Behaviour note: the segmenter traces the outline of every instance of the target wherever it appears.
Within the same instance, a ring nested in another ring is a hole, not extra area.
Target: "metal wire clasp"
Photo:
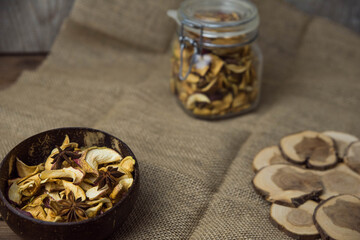
[[[187,23],[183,21],[181,24],[180,35],[179,33],[180,51],[180,60],[179,73],[178,75],[180,80],[182,80],[182,81],[186,79],[190,73],[193,65],[195,63],[196,57],[200,52],[200,55],[202,51],[203,33],[203,26],[195,26],[194,24],[190,24],[190,28],[191,27],[201,28],[200,29],[200,38],[199,42],[186,36],[184,36],[184,24],[189,25],[189,23]],[[183,74],[183,53],[185,46],[186,48],[186,43],[187,43],[193,46],[194,52],[192,56],[189,64],[189,68],[186,73],[184,77]]]

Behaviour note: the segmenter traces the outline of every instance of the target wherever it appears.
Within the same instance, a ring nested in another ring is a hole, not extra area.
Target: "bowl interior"
[[[136,162],[133,174],[134,182],[122,199],[114,205],[112,209],[99,216],[82,221],[80,223],[86,222],[103,216],[117,207],[127,196],[131,194],[138,181],[139,170],[137,161],[134,155],[128,146],[119,139],[109,134],[99,130],[87,128],[59,128],[37,134],[21,142],[8,153],[0,164],[0,199],[10,211],[18,215],[19,213],[10,203],[7,198],[8,184],[7,180],[17,177],[15,164],[16,162],[16,158],[18,158],[26,164],[29,165],[36,165],[45,161],[54,147],[61,145],[66,135],[68,135],[71,142],[75,142],[79,144],[80,147],[103,146],[114,149],[119,152],[122,157],[131,156],[135,159]],[[39,220],[33,219],[22,214],[23,217],[28,218],[34,221],[52,225],[53,224],[78,224],[76,223],[58,223],[46,222]]]

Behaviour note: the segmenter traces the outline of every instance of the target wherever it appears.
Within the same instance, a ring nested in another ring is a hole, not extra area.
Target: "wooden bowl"
[[[139,168],[138,163],[134,155],[128,146],[119,139],[109,134],[102,131],[88,128],[60,128],[43,132],[35,135],[21,142],[8,153],[0,164],[0,211],[3,218],[9,226],[16,234],[25,239],[64,239],[68,240],[73,239],[82,240],[105,239],[113,233],[126,219],[132,210],[138,194],[139,188]],[[98,216],[79,222],[62,223],[41,221],[22,214],[14,207],[10,203],[7,198],[8,185],[7,180],[17,177],[14,172],[16,156],[28,165],[35,165],[43,163],[55,145],[61,146],[66,134],[69,136],[72,142],[77,142],[81,147],[100,146],[104,146],[118,151],[123,157],[128,156],[132,156],[136,161],[133,176],[134,180],[133,184],[123,198],[118,202],[108,211]]]

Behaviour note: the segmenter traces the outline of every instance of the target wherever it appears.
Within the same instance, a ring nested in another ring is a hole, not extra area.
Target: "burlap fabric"
[[[261,105],[257,111],[234,119],[211,122],[194,119],[185,114],[180,108],[169,90],[168,81],[170,74],[170,53],[166,51],[175,27],[165,15],[166,8],[177,8],[178,0],[121,0],[113,1],[77,0],[71,15],[64,25],[47,60],[36,72],[24,72],[17,83],[0,93],[0,152],[1,158],[21,140],[41,131],[52,128],[70,126],[85,126],[104,130],[124,140],[132,149],[139,160],[142,177],[140,195],[134,210],[124,225],[113,234],[112,239],[285,239],[288,237],[269,223],[269,204],[254,192],[251,183],[254,174],[251,168],[252,157],[262,148],[277,143],[283,135],[304,129],[345,131],[360,136],[359,112],[360,40],[357,35],[326,20],[306,16],[277,0],[257,1],[262,21],[260,43],[264,53],[265,62]]]

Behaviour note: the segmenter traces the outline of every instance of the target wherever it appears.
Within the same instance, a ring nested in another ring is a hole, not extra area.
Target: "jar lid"
[[[259,24],[259,18],[256,6],[248,0],[185,0],[181,5],[177,13],[177,17],[180,23],[183,24],[186,31],[199,35],[201,34],[200,28],[202,28],[202,36],[206,38],[230,38],[240,36],[244,37],[242,39],[246,41],[246,38],[256,38]]]

